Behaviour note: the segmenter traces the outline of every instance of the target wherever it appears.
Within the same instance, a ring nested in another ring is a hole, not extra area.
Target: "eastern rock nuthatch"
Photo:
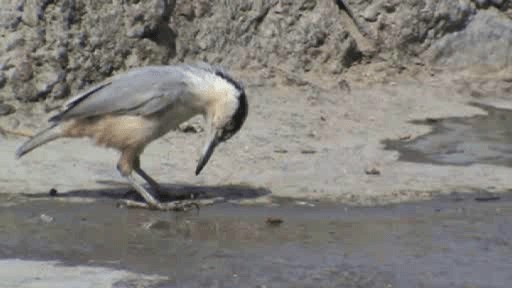
[[[148,144],[170,131],[176,129],[180,124],[196,115],[202,114],[206,120],[207,139],[195,171],[196,175],[200,173],[210,158],[215,148],[218,144],[231,138],[242,126],[248,114],[248,105],[245,92],[241,85],[232,78],[221,68],[202,63],[168,66],[149,66],[130,70],[126,73],[115,76],[86,90],[64,104],[63,111],[49,119],[51,126],[38,133],[17,149],[16,154],[18,158],[44,144],[61,137],[70,137],[74,138],[87,137],[95,140],[96,145],[105,146],[119,150],[121,154],[117,167],[120,173],[152,208],[166,209],[164,205],[134,179],[133,170],[139,175],[158,193],[160,185],[140,168],[140,155]]]

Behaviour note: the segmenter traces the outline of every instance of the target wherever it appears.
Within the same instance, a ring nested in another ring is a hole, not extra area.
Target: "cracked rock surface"
[[[460,66],[478,64],[507,66],[510,43],[511,5],[509,1],[393,0],[361,1],[357,0],[319,1],[312,0],[290,1],[286,0],[258,1],[153,0],[143,1],[126,0],[104,1],[70,0],[54,1],[0,0],[0,99],[22,104],[36,101],[59,102],[87,86],[126,69],[138,66],[200,60],[222,64],[231,68],[269,71],[275,67],[293,74],[309,74],[319,77],[337,77],[364,59],[383,59],[390,65],[420,60],[436,64]],[[485,56],[490,48],[493,52],[491,56]]]

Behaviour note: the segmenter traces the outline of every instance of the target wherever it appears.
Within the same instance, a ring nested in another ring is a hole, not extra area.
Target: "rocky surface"
[[[470,66],[477,66],[486,65],[494,67],[497,69],[508,67],[512,64],[512,23],[511,18],[505,15],[495,8],[490,8],[474,15],[471,22],[467,24],[465,29],[447,35],[432,45],[426,54],[426,58],[431,60],[438,65],[456,68],[464,68]]]
[[[336,78],[362,59],[383,59],[391,65],[423,59],[433,63],[459,66],[481,64],[508,66],[511,33],[510,1],[461,0],[457,1],[393,0],[360,1],[356,0],[319,1],[311,0],[291,1],[287,0],[257,1],[234,0],[230,1],[180,0],[118,1],[96,2],[83,0],[47,1],[1,0],[0,5],[0,100],[21,102],[52,101],[65,98],[88,85],[123,70],[137,66],[199,60],[219,63],[235,69],[250,69],[268,72],[268,77],[275,77],[275,67],[286,74],[301,74],[306,73]],[[494,53],[486,55],[490,48]]]
[[[214,5],[208,1],[177,1],[175,15],[172,24],[179,33],[177,40],[178,58],[184,60],[189,58],[223,63],[227,65],[242,68],[252,65],[259,67],[280,66],[290,71],[314,71],[324,73],[339,73],[361,58],[361,53],[354,39],[343,25],[340,11],[333,1],[319,1],[307,0],[305,1],[231,1],[227,4],[217,1]]]
[[[157,43],[160,24],[168,20],[171,9],[167,1],[142,1],[136,4],[124,3],[121,1],[99,2],[87,1],[2,1],[2,46],[0,64],[7,80],[0,94],[7,100],[14,98],[23,102],[63,98],[91,83],[101,80],[119,70],[150,63],[164,63],[169,60],[171,53],[171,46]]]

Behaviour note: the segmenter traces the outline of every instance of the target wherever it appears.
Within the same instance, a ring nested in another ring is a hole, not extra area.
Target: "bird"
[[[16,160],[40,146],[60,138],[91,138],[97,146],[115,149],[121,153],[116,168],[120,174],[145,201],[148,207],[156,209],[166,209],[166,205],[159,200],[160,185],[141,168],[140,157],[147,145],[153,141],[178,128],[180,124],[198,115],[202,115],[205,121],[206,139],[195,170],[195,176],[199,175],[209,160],[218,145],[228,140],[240,130],[248,115],[248,102],[244,87],[229,74],[223,67],[202,62],[167,65],[152,65],[133,68],[93,85],[79,93],[63,104],[59,112],[48,119],[48,127],[37,133],[16,149]],[[135,177],[137,173],[149,186],[153,193],[149,192]]]

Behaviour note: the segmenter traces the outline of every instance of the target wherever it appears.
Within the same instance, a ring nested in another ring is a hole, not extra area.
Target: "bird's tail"
[[[20,158],[24,155],[36,148],[60,137],[62,134],[60,126],[57,123],[51,126],[40,132],[27,141],[19,147],[17,148],[16,153],[16,158]]]

